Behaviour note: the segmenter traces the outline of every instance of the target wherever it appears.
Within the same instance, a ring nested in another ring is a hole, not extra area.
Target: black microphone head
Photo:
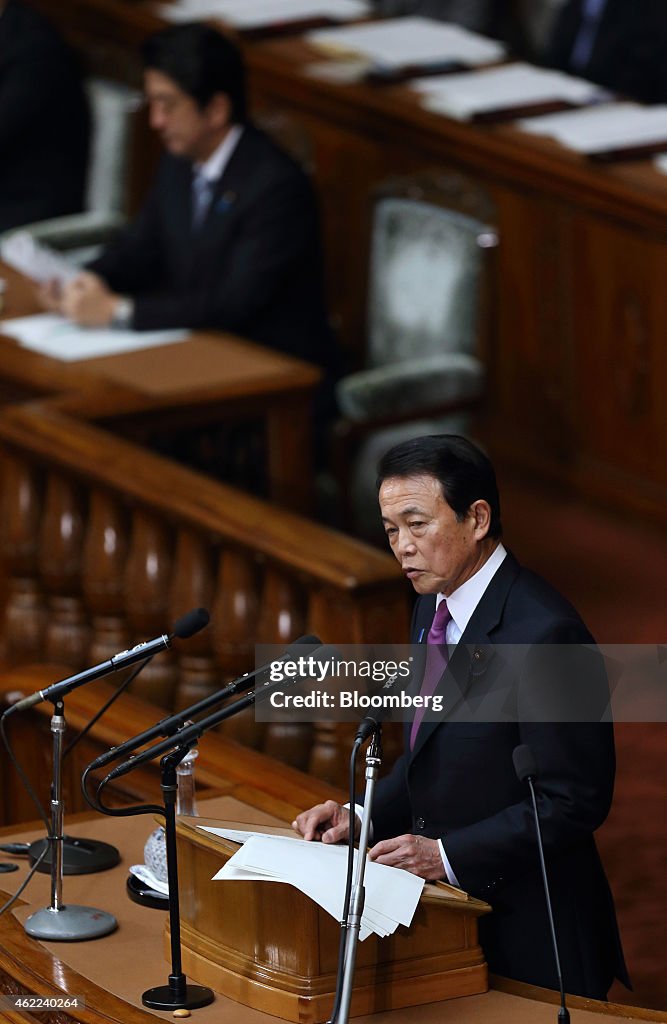
[[[183,639],[189,638],[203,629],[210,622],[210,616],[208,611],[204,608],[199,607],[191,610],[181,617],[174,623],[172,631],[172,636]]]
[[[299,649],[304,645],[309,645],[315,648],[321,647],[322,643],[320,638],[314,635],[305,635],[298,638],[287,647],[282,657],[287,658],[294,654],[304,653]]]
[[[354,740],[363,743],[370,735],[374,734],[382,723],[383,716],[379,712],[376,716],[368,715],[359,724]]]
[[[515,748],[512,755],[514,768],[519,781],[523,782],[536,777],[538,773],[537,766],[532,750],[528,745],[522,744]]]
[[[331,663],[331,672],[335,671],[336,663],[341,660],[341,654],[338,648],[331,644],[323,644],[319,643],[303,657],[305,658],[312,657],[316,659],[319,666],[327,663]],[[302,681],[307,677],[302,675],[291,677],[293,684]],[[299,653],[295,646],[299,643],[297,640],[293,646],[296,649],[292,652],[295,656]],[[318,638],[306,638],[309,640]]]

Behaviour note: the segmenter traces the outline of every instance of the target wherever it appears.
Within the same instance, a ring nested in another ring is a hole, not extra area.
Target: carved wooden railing
[[[169,623],[193,606],[210,608],[213,625],[182,645],[175,654],[154,659],[133,685],[133,692],[162,707],[183,707],[220,688],[224,681],[254,667],[254,645],[259,642],[286,644],[301,634],[313,633],[330,643],[407,639],[407,593],[390,556],[170,462],[42,403],[5,408],[0,414],[0,446],[2,450],[2,505],[0,539],[6,594],[2,633],[6,665],[57,662],[74,670],[107,658],[127,646],[165,631]],[[256,726],[252,714],[235,718],[224,728],[235,738],[327,779],[341,778],[336,725]]]

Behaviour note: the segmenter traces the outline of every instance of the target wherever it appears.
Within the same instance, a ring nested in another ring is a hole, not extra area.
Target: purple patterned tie
[[[424,673],[420,690],[420,696],[429,696],[433,694],[448,664],[448,650],[446,644],[446,628],[452,617],[444,598],[438,606],[430,629],[427,638],[427,647]],[[414,748],[417,735],[426,711],[426,707],[418,707],[413,720],[410,736],[410,750]]]

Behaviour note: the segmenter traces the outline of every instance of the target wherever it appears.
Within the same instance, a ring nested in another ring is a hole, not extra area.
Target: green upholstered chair
[[[413,195],[384,195],[374,204],[369,279],[367,367],[341,380],[336,395],[343,418],[336,432],[343,441],[343,456],[339,443],[337,460],[347,527],[370,539],[377,537],[378,521],[375,468],[379,456],[395,443],[421,433],[469,432],[472,414],[483,398],[486,377],[480,338],[488,326],[491,265],[489,255],[498,243],[494,228],[488,222],[433,202],[427,190],[412,188]]]

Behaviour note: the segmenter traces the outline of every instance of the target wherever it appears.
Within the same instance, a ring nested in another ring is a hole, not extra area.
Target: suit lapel
[[[171,244],[182,270],[180,275],[186,281],[188,269],[192,264],[193,241],[192,218],[193,214],[192,197],[192,165],[188,161],[170,157],[166,157],[173,165],[164,195],[166,219]]]
[[[488,640],[489,636],[497,627],[501,619],[508,594],[521,568],[514,556],[508,553],[490,582],[474,612],[461,638],[461,643],[466,644],[482,643]]]
[[[474,612],[460,640],[452,652],[447,668],[435,692],[443,697],[443,714],[449,715],[461,703],[474,678],[474,662],[485,658],[484,648],[493,643],[492,636],[500,622],[507,597],[521,567],[509,552],[489,584]],[[409,756],[410,760],[416,756],[436,729],[447,721],[429,721],[425,719],[418,732],[415,745]],[[421,603],[415,616],[415,627],[429,629],[435,612],[435,597]],[[409,722],[406,733],[406,749],[409,749]]]

